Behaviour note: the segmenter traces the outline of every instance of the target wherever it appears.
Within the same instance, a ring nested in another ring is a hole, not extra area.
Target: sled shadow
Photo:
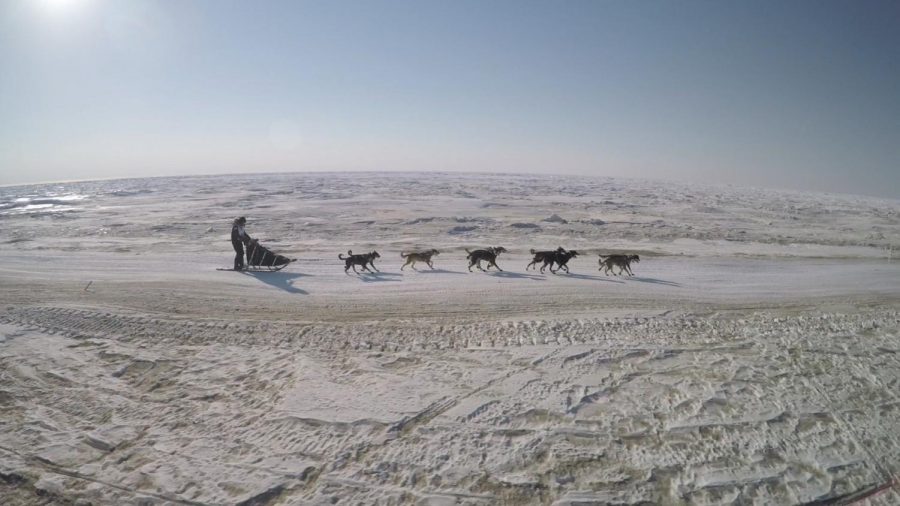
[[[401,274],[376,271],[377,272],[361,272],[357,275],[359,279],[364,282],[374,282],[401,281],[401,279],[396,279],[401,276]]]
[[[259,271],[245,271],[243,274],[253,277],[269,285],[283,290],[289,293],[294,293],[306,295],[308,292],[293,285],[293,280],[301,277],[305,277],[310,275],[300,273],[277,271],[273,272]]]
[[[486,272],[490,275],[494,277],[506,278],[517,279],[529,279],[539,281],[545,281],[547,277],[543,276],[535,275],[506,271],[500,272]]]
[[[652,278],[638,277],[631,277],[627,279],[634,281],[655,284],[674,287],[681,287],[682,285],[676,282],[674,282]]]

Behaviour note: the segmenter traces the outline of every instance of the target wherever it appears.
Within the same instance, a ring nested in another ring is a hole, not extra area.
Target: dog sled
[[[282,269],[298,259],[293,259],[275,253],[263,246],[259,244],[257,240],[253,238],[246,246],[246,251],[247,263],[243,270],[253,272],[274,272]],[[220,270],[234,270],[232,269],[217,269]]]

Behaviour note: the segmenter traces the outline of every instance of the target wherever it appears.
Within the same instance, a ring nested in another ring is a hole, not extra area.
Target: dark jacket
[[[246,232],[241,224],[234,221],[231,233],[231,239],[233,243],[242,243],[246,244],[250,242],[251,238]]]

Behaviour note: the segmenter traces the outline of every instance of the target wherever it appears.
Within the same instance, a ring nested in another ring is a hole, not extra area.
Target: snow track
[[[261,496],[318,502],[334,497],[363,502],[433,501],[543,503],[554,499],[626,503],[759,501],[791,504],[853,491],[899,472],[900,446],[890,429],[900,414],[900,316],[895,310],[875,308],[850,314],[812,312],[705,317],[687,315],[652,318],[480,323],[428,334],[426,324],[366,330],[364,341],[351,339],[366,327],[259,322],[190,322],[69,308],[9,308],[0,317],[7,345],[0,361],[7,423],[0,432],[0,453],[6,474],[42,476],[33,486],[64,497],[81,496],[109,502],[142,497],[189,504],[235,503]],[[467,333],[494,336],[468,345],[466,337],[439,347],[434,340]],[[534,332],[534,340],[506,340],[508,329]]]
[[[782,313],[758,311],[744,318],[675,316],[599,319],[506,321],[459,324],[400,323],[394,322],[358,324],[319,324],[261,321],[205,320],[201,321],[169,319],[81,309],[52,307],[13,308],[0,313],[0,323],[13,324],[78,339],[103,338],[129,342],[151,341],[158,344],[265,346],[320,350],[372,350],[397,352],[406,351],[524,346],[569,345],[605,342],[627,347],[634,345],[636,336],[641,344],[690,343],[698,346],[770,335],[795,336],[813,334],[823,336],[852,335],[896,323],[898,313],[895,309],[863,313],[774,316]],[[577,355],[566,360],[578,360]]]

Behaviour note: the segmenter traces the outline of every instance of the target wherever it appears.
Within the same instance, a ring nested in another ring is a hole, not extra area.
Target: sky
[[[295,171],[444,171],[572,174],[676,180],[900,197],[900,1],[826,1],[622,1],[437,0],[393,1],[3,0],[0,4],[0,184],[82,179],[168,175]]]

